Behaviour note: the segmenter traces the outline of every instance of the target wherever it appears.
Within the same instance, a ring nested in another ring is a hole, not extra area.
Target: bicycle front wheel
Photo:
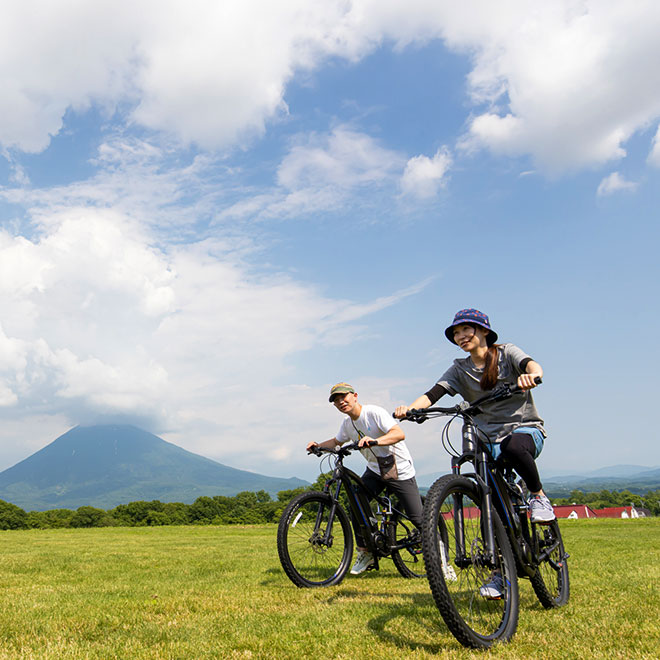
[[[317,492],[307,492],[295,497],[285,509],[279,522],[277,538],[278,552],[283,569],[292,582],[300,587],[317,587],[334,585],[341,582],[349,569],[353,551],[353,539],[351,525],[347,515],[341,507],[336,506],[332,521],[330,517],[333,500],[328,494]]]
[[[422,547],[421,534],[409,519],[399,513],[395,513],[391,522],[387,529],[388,541],[391,548],[391,557],[399,573],[405,578],[414,578],[425,577],[425,569],[422,557]]]
[[[518,619],[518,584],[514,557],[504,528],[496,512],[492,512],[495,557],[489,560],[484,541],[484,526],[481,514],[481,494],[475,483],[466,477],[448,475],[437,480],[431,487],[426,497],[424,508],[423,537],[423,551],[427,575],[435,602],[445,622],[452,633],[464,646],[479,649],[490,648],[494,643],[508,641],[516,631]],[[484,587],[496,581],[499,587],[498,593]]]
[[[567,560],[568,556],[565,552],[558,522],[556,520],[548,525],[532,524],[532,538],[535,552],[542,557],[536,573],[531,578],[532,586],[539,600],[544,607],[549,609],[562,606],[568,602],[569,596],[569,577]]]

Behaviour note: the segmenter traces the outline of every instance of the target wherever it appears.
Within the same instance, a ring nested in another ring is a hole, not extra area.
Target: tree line
[[[264,489],[257,492],[244,491],[234,496],[201,496],[191,504],[177,502],[165,503],[158,500],[148,501],[135,501],[106,510],[91,506],[82,506],[75,509],[56,509],[28,512],[13,504],[0,499],[0,530],[19,529],[81,528],[88,527],[123,526],[196,525],[211,525],[277,523],[285,507],[293,497],[308,490],[321,490],[328,476],[322,474],[312,486],[280,491],[275,500]]]
[[[644,495],[634,494],[628,490],[618,491],[603,490],[596,492],[584,492],[580,490],[572,490],[567,498],[552,498],[552,503],[556,505],[565,505],[580,504],[589,506],[592,509],[598,509],[612,507],[633,506],[637,508],[645,508],[651,511],[652,516],[656,516],[660,515],[660,490],[649,491]]]
[[[322,474],[312,486],[280,491],[274,500],[264,489],[257,492],[244,491],[234,496],[201,496],[191,504],[177,503],[164,503],[157,500],[149,501],[135,501],[106,510],[90,506],[82,506],[76,509],[57,509],[27,512],[12,503],[0,500],[0,530],[19,529],[82,528],[89,527],[122,526],[200,525],[251,524],[277,523],[285,507],[294,496],[308,490],[321,490],[329,475]],[[553,498],[553,504],[586,504],[593,509],[615,506],[634,506],[649,509],[654,516],[660,515],[660,490],[652,491],[642,496],[626,491],[612,491],[604,490],[592,493],[575,490],[566,498]]]

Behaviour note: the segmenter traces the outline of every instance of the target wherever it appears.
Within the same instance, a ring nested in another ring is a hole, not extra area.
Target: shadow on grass
[[[396,594],[398,600],[397,604],[389,604],[392,600],[392,592],[368,593],[371,598],[382,598],[384,602],[373,607],[378,613],[366,621],[368,629],[383,642],[390,643],[403,650],[408,649],[412,651],[420,649],[432,654],[460,647],[459,643],[452,637],[436,608],[432,595],[427,590],[418,593]],[[326,600],[330,606],[336,601],[350,599],[363,600],[365,592],[342,587]],[[401,619],[414,622],[414,628],[409,634],[402,634],[399,630],[395,631],[392,622]],[[415,630],[422,628],[424,637],[440,637],[440,641],[434,642],[420,641],[419,636],[415,637]],[[402,605],[401,599],[408,601]]]

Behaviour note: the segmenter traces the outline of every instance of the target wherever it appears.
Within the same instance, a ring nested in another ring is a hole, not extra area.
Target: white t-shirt
[[[362,406],[359,418],[354,421],[348,416],[343,420],[336,438],[341,445],[347,442],[357,442],[360,438],[366,436],[377,440],[398,423],[386,410],[379,406],[366,404]],[[394,454],[399,480],[409,479],[415,476],[415,471],[412,458],[403,440],[395,444],[386,446],[377,446],[366,448],[360,450],[367,461],[367,467],[380,476],[380,472],[376,456],[384,457],[390,454]]]

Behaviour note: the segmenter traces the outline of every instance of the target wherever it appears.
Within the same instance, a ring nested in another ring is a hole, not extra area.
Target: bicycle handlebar
[[[360,447],[358,441],[344,445],[342,445],[336,448],[324,448],[317,446],[310,448],[307,453],[317,455],[315,456],[320,456],[324,453],[328,453],[336,455],[341,455],[345,456],[348,455],[353,451],[362,449],[365,447]],[[373,439],[366,443],[366,447],[378,446],[378,441]]]
[[[480,405],[490,401],[498,401],[510,398],[513,394],[523,390],[516,383],[510,384],[505,383],[498,386],[492,391],[471,403],[463,401],[456,405],[448,408],[436,407],[431,407],[424,409],[410,409],[402,419],[419,423],[425,422],[428,417],[429,413],[436,413],[439,415],[462,415],[478,414]],[[538,375],[535,379],[536,385],[540,385],[543,381]]]

